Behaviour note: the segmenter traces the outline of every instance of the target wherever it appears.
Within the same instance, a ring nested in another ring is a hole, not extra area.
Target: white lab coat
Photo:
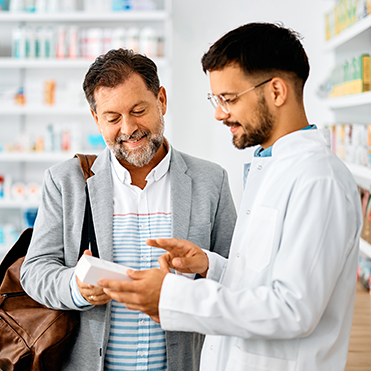
[[[281,138],[273,145],[272,157],[253,157],[234,234],[228,261],[216,254],[208,253],[210,265],[207,279],[193,281],[183,277],[169,274],[165,278],[161,293],[159,308],[162,327],[166,330],[193,331],[207,334],[201,357],[201,371],[340,371],[345,369],[354,304],[359,241],[362,220],[359,194],[353,177],[344,165],[330,150],[330,136],[328,130],[307,130],[292,133]]]

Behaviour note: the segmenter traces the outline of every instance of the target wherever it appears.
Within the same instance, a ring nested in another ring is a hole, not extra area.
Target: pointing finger
[[[171,267],[170,262],[171,264],[171,258],[169,253],[165,253],[158,259],[161,270],[162,270],[167,273],[171,273],[170,269]]]

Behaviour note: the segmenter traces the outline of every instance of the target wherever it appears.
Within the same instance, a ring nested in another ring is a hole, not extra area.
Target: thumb
[[[179,257],[172,259],[172,265],[176,268],[184,268],[182,269],[190,268],[193,264],[194,266],[194,260],[191,258],[184,257],[182,258],[177,258]]]
[[[92,256],[92,252],[89,250],[85,250],[84,253],[84,255],[87,255]]]
[[[136,270],[130,269],[129,268],[126,272],[128,276],[134,280],[138,280],[143,279],[145,275],[145,271]]]

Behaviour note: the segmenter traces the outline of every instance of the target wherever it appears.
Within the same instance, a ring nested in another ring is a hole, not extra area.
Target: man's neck
[[[128,163],[125,161],[120,161],[120,164],[128,170],[130,174],[132,182],[131,184],[136,186],[142,189],[146,186],[146,180],[145,180],[147,176],[151,171],[154,168],[161,162],[168,152],[164,142],[158,150],[155,155],[149,163],[141,167],[138,167]]]
[[[272,146],[276,141],[284,136],[296,131],[300,130],[310,125],[305,114],[304,110],[299,110],[292,112],[293,114],[285,116],[278,118],[274,125],[274,128],[270,137],[267,141],[261,144],[262,148],[265,149]]]

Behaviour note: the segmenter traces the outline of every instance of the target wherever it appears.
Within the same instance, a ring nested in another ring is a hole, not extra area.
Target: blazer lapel
[[[113,243],[112,237],[113,229],[113,224],[112,220],[113,216],[113,196],[110,159],[109,158],[109,150],[107,149],[100,154],[91,168],[95,175],[88,179],[88,187],[94,225],[99,255],[103,259],[112,261],[113,257],[112,247]]]
[[[192,180],[186,173],[187,167],[180,153],[172,148],[172,156],[170,164],[170,174],[172,218],[173,222],[172,229],[172,235],[174,238],[185,239],[187,238],[189,229],[191,208],[192,192]]]

